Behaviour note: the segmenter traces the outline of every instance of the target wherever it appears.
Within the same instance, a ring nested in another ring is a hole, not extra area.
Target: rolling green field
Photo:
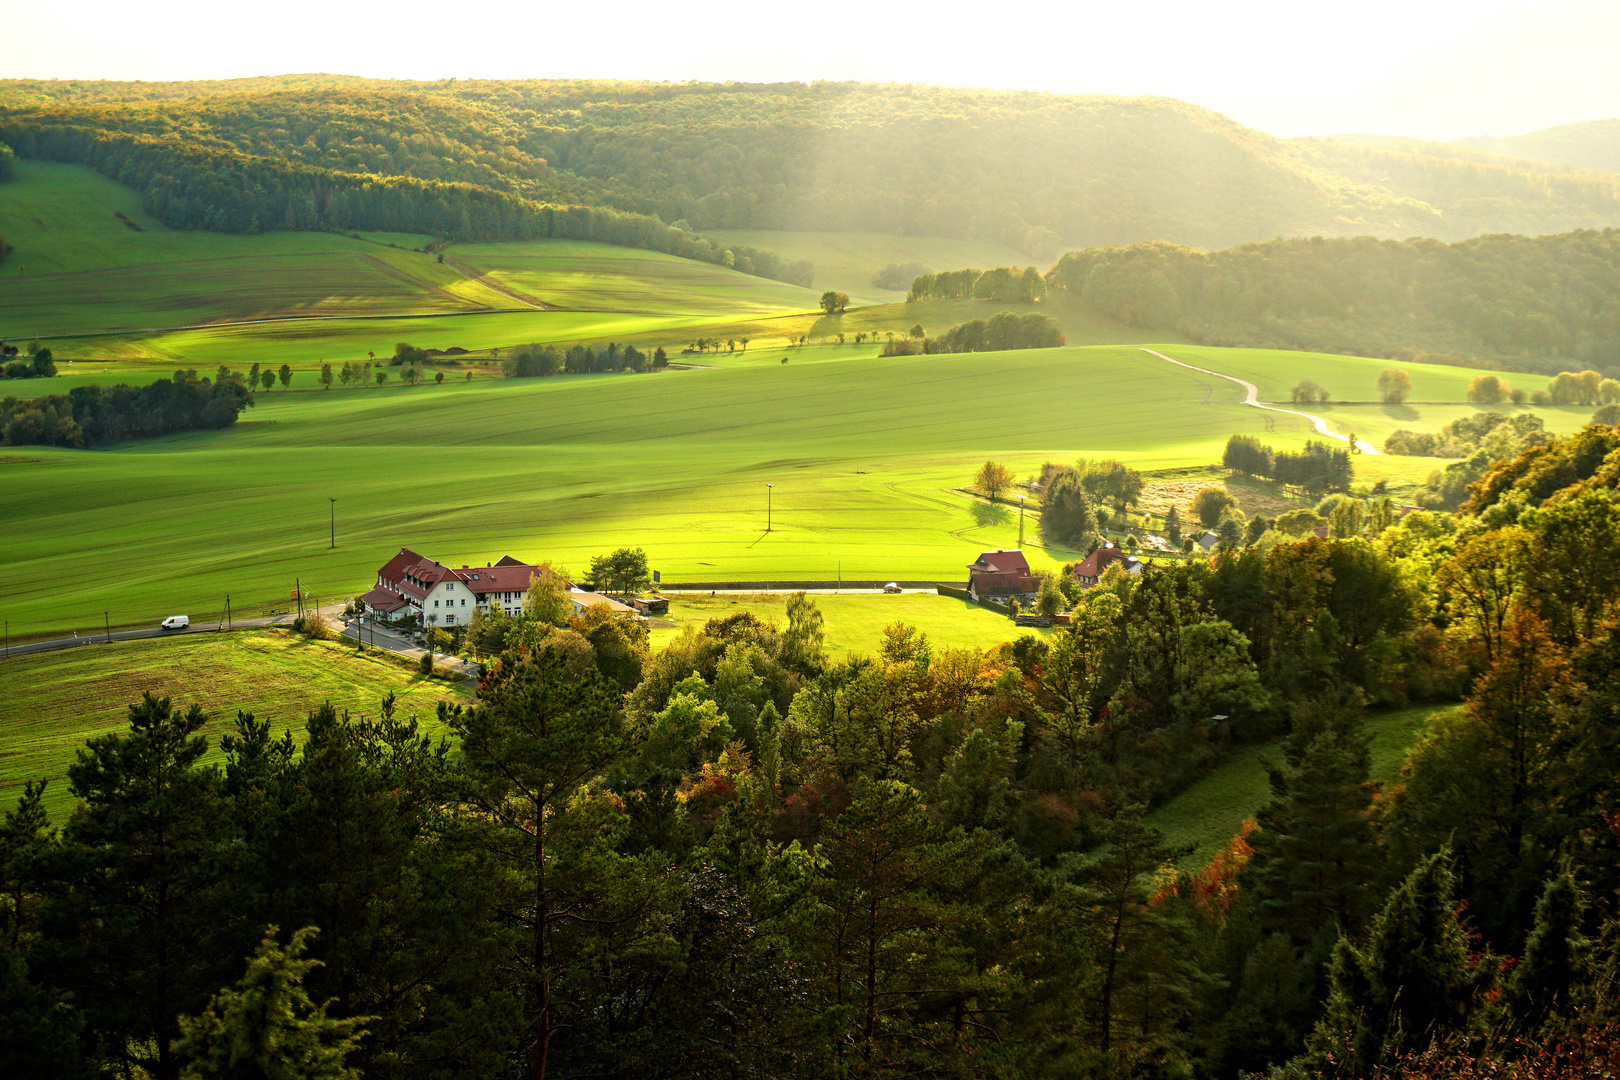
[[[837,660],[851,653],[875,655],[885,627],[901,621],[925,632],[936,653],[948,649],[969,649],[980,652],[1027,634],[1043,636],[1052,631],[1017,627],[1008,619],[975,604],[935,594],[815,594],[811,596],[824,616],[824,643],[830,657]],[[785,625],[786,596],[772,594],[715,596],[673,593],[668,621],[674,622],[677,628],[652,630],[652,648],[660,648],[690,626],[701,629],[708,620],[746,611],[780,626]]]
[[[1263,760],[1282,761],[1279,745],[1274,743],[1243,749],[1226,764],[1151,813],[1146,820],[1161,829],[1172,844],[1192,846],[1193,851],[1179,862],[1182,870],[1200,870],[1239,831],[1244,820],[1253,816],[1269,797],[1270,788]],[[1424,706],[1369,716],[1365,726],[1371,740],[1371,776],[1387,786],[1396,781],[1412,747],[1421,739],[1435,719],[1453,712],[1458,706]]]
[[[201,634],[100,644],[0,661],[5,681],[4,728],[0,730],[0,807],[12,807],[25,781],[51,778],[46,801],[54,816],[61,818],[73,805],[64,773],[87,738],[126,728],[128,707],[147,691],[172,698],[178,706],[200,705],[208,715],[209,760],[220,761],[219,735],[232,732],[238,710],[273,721],[275,733],[288,728],[300,739],[308,712],[327,702],[354,715],[377,716],[383,696],[394,693],[398,718],[417,716],[432,733],[439,733],[435,712],[439,700],[471,700],[466,687],[423,678],[391,659],[328,642],[314,642],[278,629],[223,634]]]
[[[308,393],[270,393],[232,430],[182,434],[89,453],[31,447],[0,465],[9,497],[0,508],[0,525],[14,541],[0,578],[14,632],[67,627],[111,609],[114,622],[140,622],[178,610],[223,607],[223,596],[284,595],[296,576],[328,596],[364,590],[378,565],[401,546],[468,563],[514,554],[582,568],[591,555],[623,545],[644,547],[667,581],[834,578],[841,559],[846,578],[957,579],[979,548],[1016,545],[1017,519],[958,492],[988,455],[1027,475],[1046,461],[1115,454],[1146,468],[1209,463],[1233,431],[1255,430],[1258,411],[1204,400],[1201,378],[1130,349],[1071,348],[1045,351],[545,379]],[[339,548],[327,550],[328,497],[337,497]],[[1033,549],[1035,561],[1046,566],[1078,557],[1073,551]],[[766,483],[774,483],[774,532],[764,532]]]

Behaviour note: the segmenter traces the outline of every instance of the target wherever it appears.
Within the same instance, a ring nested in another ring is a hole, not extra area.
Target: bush
[[[302,625],[302,632],[311,639],[318,640],[328,640],[332,635],[330,624],[324,616],[317,612],[313,612],[301,619]]]
[[[418,662],[418,672],[424,676],[431,676],[434,671],[434,667],[433,656],[431,652],[424,652]]]

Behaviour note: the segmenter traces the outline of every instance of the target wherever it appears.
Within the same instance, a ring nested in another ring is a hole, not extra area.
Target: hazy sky
[[[1117,0],[957,6],[878,0],[849,4],[777,4],[731,0],[630,0],[562,5],[492,0],[477,4],[285,0],[272,4],[225,4],[215,0],[0,0],[0,40],[9,77],[189,79],[321,71],[396,78],[487,77],[602,77],[763,81],[849,78],[1090,93],[1159,94],[1202,104],[1278,135],[1360,131],[1438,138],[1515,134],[1557,124],[1620,116],[1620,69],[1612,55],[1620,39],[1620,0],[1468,0],[1362,0],[1354,5],[1293,0]]]

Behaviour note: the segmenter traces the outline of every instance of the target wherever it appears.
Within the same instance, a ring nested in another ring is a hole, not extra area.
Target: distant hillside
[[[1548,371],[1593,368],[1620,377],[1620,229],[1530,238],[1495,234],[1449,245],[1430,240],[1380,241],[1371,238],[1277,240],[1208,253],[1162,243],[1068,252],[1047,277],[1054,290],[1078,297],[1100,313],[1138,327],[1171,329],[1203,344],[1292,349]]]
[[[697,230],[740,229],[858,231],[996,241],[1040,260],[1072,247],[1164,240],[1208,249],[1290,235],[1464,238],[1490,232],[1548,233],[1620,224],[1620,179],[1468,155],[1374,149],[1325,140],[1277,140],[1204,109],[1168,99],[1085,97],[870,84],[667,84],[571,81],[393,82],[315,75],[207,83],[0,82],[0,134],[24,153],[90,156],[94,138],[137,139],[145,154],[166,148],[173,168],[209,171],[196,155],[242,155],[260,172],[273,166],[341,177],[345,189],[374,177],[386,195],[402,183],[463,184],[486,234],[512,216],[508,199],[609,208]],[[455,215],[439,213],[419,224],[455,234]],[[123,160],[101,161],[96,166],[140,187],[148,180],[122,176]],[[263,228],[283,227],[289,211],[279,203],[276,215],[257,215]],[[53,132],[82,132],[77,149],[64,150]],[[206,182],[191,199],[209,199]],[[222,227],[195,213],[201,227]]]
[[[1481,137],[1458,140],[1461,145],[1496,153],[1565,164],[1620,174],[1620,119],[1606,119],[1553,127],[1522,135],[1502,138]]]

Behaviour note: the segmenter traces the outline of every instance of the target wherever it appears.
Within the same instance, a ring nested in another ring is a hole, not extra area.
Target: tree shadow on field
[[[970,505],[969,510],[979,527],[1008,524],[1014,517],[1008,508],[1000,505],[975,500]]]
[[[1385,415],[1397,420],[1414,421],[1420,419],[1421,413],[1415,408],[1406,404],[1385,404],[1382,410]]]

